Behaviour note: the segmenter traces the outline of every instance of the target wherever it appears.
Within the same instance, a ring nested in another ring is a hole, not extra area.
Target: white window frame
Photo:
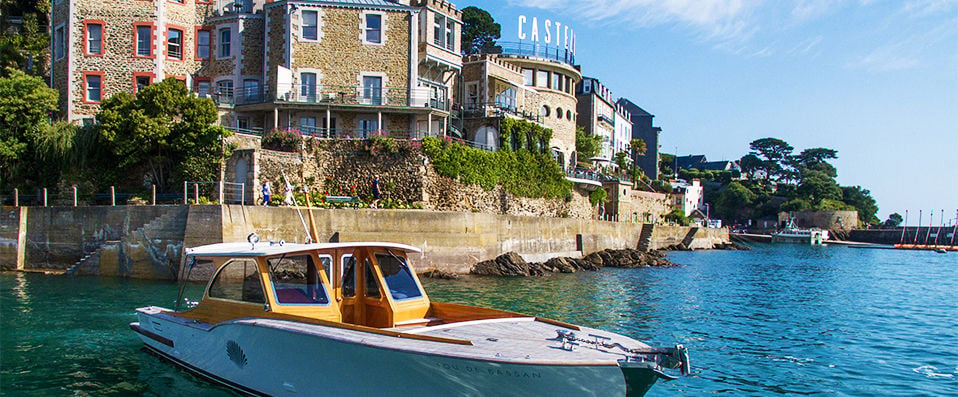
[[[299,85],[297,92],[299,100],[303,102],[317,102],[321,99],[319,98],[321,92],[319,83],[321,74],[315,70],[300,70]],[[306,76],[310,75],[313,76],[312,93],[307,92],[303,93],[306,87],[305,82]]]
[[[103,37],[104,25],[101,23],[89,23],[85,24],[86,34],[86,40],[84,44],[85,48],[85,52],[90,55],[103,55]],[[95,26],[99,27],[98,37],[94,40],[90,27]],[[93,53],[92,49],[92,45],[91,44],[95,41],[98,43],[98,51]]]
[[[445,27],[445,49],[452,52],[456,52],[455,43],[455,23],[453,19],[447,17]]]
[[[446,16],[436,13],[438,14],[434,14],[433,21],[433,44],[441,48],[445,48],[445,41],[446,37],[445,32],[445,24]]]
[[[233,102],[233,98],[235,98],[235,83],[233,79],[229,78],[225,79],[216,80],[213,84],[214,91],[216,100],[220,100],[220,98],[227,98],[229,103]],[[230,93],[220,92],[221,85],[228,82],[230,83]]]
[[[172,28],[167,28],[167,57],[172,59],[179,60],[184,60],[184,52],[185,34],[184,30],[180,29]],[[174,32],[178,32],[179,36],[178,38],[178,42],[174,42],[171,36]],[[177,48],[178,56],[174,56],[174,49]]]
[[[154,31],[155,27],[150,25],[140,24],[135,26],[135,35],[134,39],[136,43],[135,52],[135,57],[151,57],[155,55],[153,49],[153,39]],[[140,45],[141,43],[140,31],[145,28],[147,31],[146,54],[142,54]]]
[[[212,97],[213,84],[210,80],[201,80],[196,82],[196,91],[197,97],[203,98]],[[205,83],[206,87],[205,94],[201,88],[201,87]]]
[[[232,26],[228,26],[217,29],[216,42],[216,59],[225,59],[233,57],[233,45],[233,41]],[[223,39],[224,35],[224,32],[228,32],[227,36],[229,39],[224,43]],[[226,53],[224,56],[224,48],[226,48]]]
[[[103,76],[96,74],[89,74],[84,77],[84,98],[86,102],[94,103],[98,103],[102,101],[103,97]],[[97,97],[98,98],[94,99],[91,96],[91,81],[94,77],[97,81],[96,87]]]
[[[369,45],[384,46],[387,41],[387,37],[386,33],[387,29],[387,16],[385,13],[376,11],[364,11],[360,13],[360,39],[363,45]],[[380,42],[372,42],[367,40],[368,35],[367,28],[367,16],[376,15],[380,17]]]
[[[319,28],[320,26],[320,21],[321,17],[319,9],[308,9],[300,11],[300,41],[313,42],[319,42],[322,36]],[[310,25],[306,25],[306,13],[315,14],[315,25],[311,25],[315,30],[315,38],[306,38],[306,28]]]
[[[252,99],[257,98],[262,94],[262,86],[261,82],[257,79],[253,78],[245,78],[243,81],[243,100],[248,101]]]
[[[196,38],[197,46],[195,55],[197,59],[203,60],[207,60],[211,58],[213,49],[212,36],[212,32],[209,30],[200,29],[195,31],[197,36]],[[201,38],[205,32],[206,39],[206,45],[202,44]],[[206,57],[202,56],[200,49],[206,48]]]
[[[366,105],[375,105],[371,99],[365,97],[365,86],[364,81],[366,77],[379,77],[381,83],[380,90],[379,105],[385,105],[388,101],[386,100],[388,91],[388,76],[383,72],[362,71],[358,77],[357,84],[357,89],[359,102]]]
[[[366,117],[362,117],[357,120],[357,125],[358,137],[365,139],[367,138],[375,132],[382,129],[382,128],[379,124],[377,119],[373,118]]]

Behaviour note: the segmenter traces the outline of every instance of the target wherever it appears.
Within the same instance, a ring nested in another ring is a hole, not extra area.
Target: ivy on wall
[[[502,150],[507,151],[514,151],[519,149],[523,149],[537,153],[548,153],[549,149],[549,143],[553,135],[553,131],[530,121],[506,117],[500,118],[499,138]]]
[[[538,198],[568,198],[571,193],[572,183],[568,181],[559,166],[548,153],[535,152],[522,148],[515,151],[507,150],[493,152],[472,148],[461,143],[435,137],[425,137],[422,143],[424,153],[429,157],[433,167],[438,174],[448,177],[459,179],[462,183],[477,185],[488,191],[499,185],[511,193],[521,197]],[[551,130],[544,129],[549,133],[551,138]]]

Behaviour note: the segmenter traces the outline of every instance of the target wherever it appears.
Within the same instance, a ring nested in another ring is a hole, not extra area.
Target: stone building
[[[54,0],[51,21],[53,60],[50,84],[60,92],[60,117],[73,121],[93,122],[101,100],[119,92],[133,92],[155,81],[174,76],[199,96],[214,98],[220,113],[220,124],[244,132],[259,132],[276,128],[301,130],[305,134],[334,137],[365,137],[374,132],[401,137],[445,134],[449,125],[455,84],[461,69],[460,44],[461,12],[445,0],[121,0]]]
[[[535,122],[554,131],[550,145],[554,156],[563,169],[572,169],[575,164],[576,99],[573,90],[582,78],[569,51],[545,46],[534,46],[506,45],[499,54],[470,55],[464,58],[462,75],[463,85],[463,130],[465,138],[486,149],[496,150],[500,147],[499,136],[499,121],[501,117],[521,118]]]
[[[595,78],[585,77],[577,87],[575,94],[578,101],[577,110],[579,114],[578,125],[582,127],[587,135],[601,137],[600,150],[596,161],[608,165],[614,162],[616,152],[630,151],[630,141],[632,137],[632,126],[631,115],[627,107],[617,104],[614,100],[610,89]],[[631,158],[627,161],[632,162]]]

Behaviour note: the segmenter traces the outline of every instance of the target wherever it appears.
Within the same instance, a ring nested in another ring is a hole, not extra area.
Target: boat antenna
[[[931,210],[930,213],[929,226],[926,232],[926,238],[924,242],[924,245],[928,246],[928,241],[930,237],[930,230],[933,224],[933,210]]]
[[[905,220],[904,224],[902,227],[902,233],[899,244],[903,244],[904,242],[905,233],[907,228],[908,215],[908,211],[906,208]]]
[[[299,206],[297,204],[296,207],[297,214],[298,214],[305,232],[306,236],[306,243],[309,243],[315,241],[310,234],[310,230],[307,226]],[[281,171],[282,176],[285,184],[285,189],[291,189],[291,184],[286,176],[284,171]]]

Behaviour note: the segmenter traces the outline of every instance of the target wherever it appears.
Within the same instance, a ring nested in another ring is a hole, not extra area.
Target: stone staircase
[[[691,227],[686,235],[680,244],[684,249],[691,249],[691,245],[694,239],[695,235],[699,229],[698,227]]]
[[[643,224],[638,241],[637,251],[649,251],[654,230],[654,224]]]

